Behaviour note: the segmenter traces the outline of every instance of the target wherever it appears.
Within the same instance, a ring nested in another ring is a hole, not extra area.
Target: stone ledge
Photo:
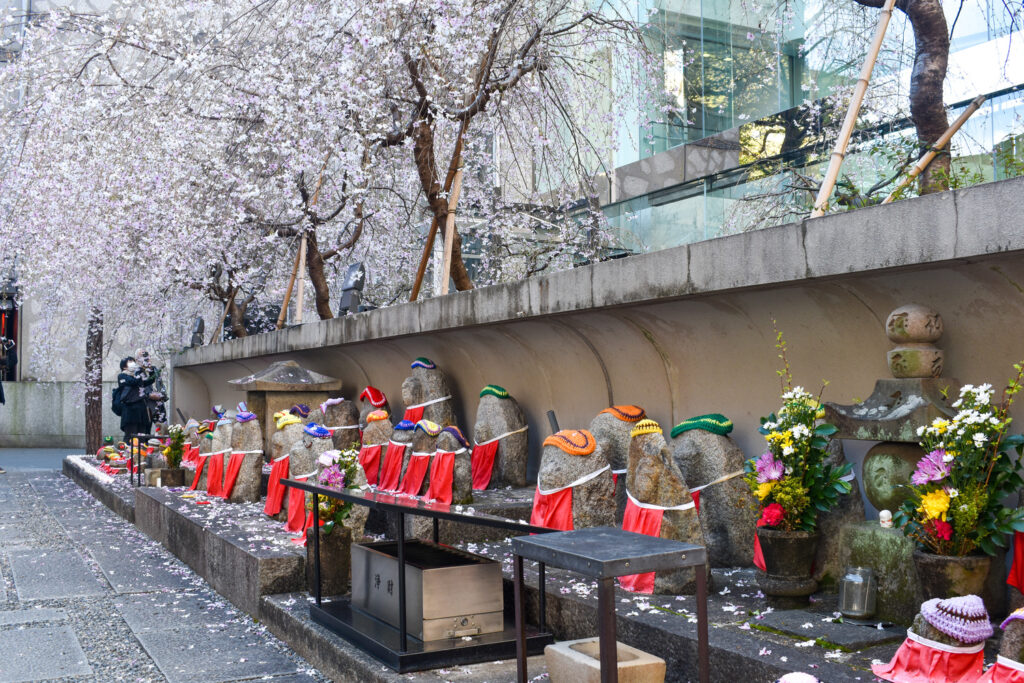
[[[299,327],[186,350],[175,358],[173,365],[183,367],[385,339],[606,308],[660,302],[741,289],[748,289],[874,271],[895,270],[1024,250],[1024,234],[1000,218],[1021,207],[1024,178],[1016,178],[972,187],[715,239],[494,286],[397,305],[357,315],[309,323]]]
[[[103,474],[84,459],[89,456],[67,456],[63,461],[62,472],[80,487],[118,515],[130,523],[135,524],[135,493],[130,489],[123,492],[112,486],[104,485],[96,475]]]
[[[136,526],[151,538],[159,542],[209,583],[211,587],[237,607],[255,618],[260,618],[260,598],[265,595],[301,590],[305,587],[305,548],[299,545],[289,547],[261,536],[251,528],[247,529],[233,515],[216,516],[214,505],[223,508],[242,508],[224,503],[200,507],[190,500],[180,498],[181,492],[162,488],[141,488],[136,490]],[[202,508],[214,508],[213,513]]]

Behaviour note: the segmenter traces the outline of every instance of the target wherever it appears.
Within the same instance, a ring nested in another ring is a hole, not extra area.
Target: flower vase
[[[809,597],[817,588],[817,583],[812,574],[819,536],[816,532],[788,531],[766,527],[758,527],[757,534],[765,564],[765,570],[757,572],[758,585],[772,607],[782,609],[793,609],[808,606]]]
[[[952,597],[971,595],[982,596],[992,559],[989,555],[945,556],[915,549],[913,556],[915,566],[925,600],[936,598],[944,599]]]
[[[330,532],[326,531],[325,527],[320,527],[320,575],[321,593],[325,596],[334,596],[343,595],[349,591],[351,574],[351,560],[352,530],[343,524],[334,524]],[[306,532],[306,560],[305,565],[307,586],[310,593],[314,595],[316,577],[314,571],[314,541],[313,537],[316,527],[310,527]]]

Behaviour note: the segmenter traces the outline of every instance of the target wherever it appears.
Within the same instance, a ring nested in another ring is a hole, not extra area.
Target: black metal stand
[[[704,547],[605,527],[578,530],[512,539],[514,559],[514,601],[517,632],[517,683],[527,683],[526,661],[528,654],[524,636],[525,602],[523,583],[523,558],[538,561],[541,580],[540,596],[541,624],[544,623],[545,602],[544,581],[545,563],[598,579],[598,628],[601,683],[618,683],[614,579],[619,576],[688,567],[695,567],[697,590],[697,617],[699,682],[709,682],[709,655],[707,611],[706,552]]]
[[[137,434],[129,437],[129,460],[133,465],[134,471],[133,476],[130,476],[130,480],[134,486],[139,487],[143,486],[142,474],[143,470],[143,444],[151,439],[157,439],[162,438],[158,435],[146,434]]]
[[[520,622],[522,612],[505,608],[505,630],[494,633],[424,642],[407,633],[405,519],[407,514],[432,517],[434,542],[439,542],[439,523],[441,519],[514,531],[544,534],[553,531],[494,516],[481,514],[468,515],[452,511],[450,505],[419,501],[408,497],[369,491],[338,491],[308,483],[285,479],[281,483],[313,494],[314,510],[318,510],[321,495],[384,511],[396,519],[397,538],[399,624],[397,628],[353,606],[348,597],[322,600],[320,573],[320,526],[314,523],[313,532],[315,603],[310,608],[311,618],[399,673],[514,658],[520,649],[531,654],[541,654],[545,646],[555,641],[553,635],[546,632],[544,586],[545,576],[543,564],[540,569],[541,613],[539,630]],[[521,594],[521,580],[516,582],[516,600]]]

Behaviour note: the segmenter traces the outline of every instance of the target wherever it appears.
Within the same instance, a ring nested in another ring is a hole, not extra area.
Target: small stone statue
[[[231,444],[231,435],[234,423],[233,416],[224,411],[220,405],[215,405],[212,410],[217,417],[213,431],[213,440],[211,446],[213,454],[230,449]]]
[[[231,458],[244,457],[228,499],[232,503],[257,501],[260,497],[260,488],[264,458],[263,449],[263,433],[257,416],[249,410],[244,402],[238,404],[231,440]]]
[[[332,438],[335,448],[339,450],[346,450],[358,446],[360,442],[360,416],[359,411],[354,402],[341,398],[331,398],[320,405],[323,425],[332,432]]]
[[[380,390],[372,386],[367,386],[359,396],[362,406],[360,410],[359,423],[362,429],[366,429],[368,423],[367,418],[370,413],[376,411],[382,411],[390,416],[392,412],[385,394]]]
[[[410,456],[415,427],[414,423],[403,419],[395,426],[385,451],[382,457],[378,487],[384,491],[397,491],[401,482],[401,477]]]
[[[289,464],[290,476],[297,477],[318,471],[320,456],[334,447],[329,431],[314,422],[302,427],[302,436],[300,440],[292,445],[289,455]]]
[[[697,545],[706,546],[701,521],[698,516],[692,496],[657,423],[652,420],[641,420],[632,429],[626,479],[628,502],[623,528],[649,534],[653,529],[630,528],[636,525],[642,526],[652,521],[660,523],[654,535]],[[692,594],[696,592],[696,575],[694,569],[688,568],[671,572],[658,572],[654,579],[653,592],[661,594]],[[710,566],[706,566],[707,576],[710,581]]]
[[[616,502],[616,523],[621,525],[626,505],[625,480],[630,443],[630,433],[636,423],[646,418],[646,413],[641,407],[633,405],[621,405],[604,409],[591,421],[590,430],[608,461],[615,482]]]
[[[518,404],[505,389],[497,385],[487,385],[480,393],[480,401],[473,433],[475,444],[473,453],[474,469],[474,488],[479,489],[509,486],[521,487],[527,484],[528,438],[526,417]]]
[[[359,455],[359,463],[368,484],[372,486],[378,486],[379,480],[380,468],[393,431],[393,426],[386,411],[382,410],[376,410],[367,414],[367,425],[363,432],[363,441]]]
[[[1011,613],[1001,624],[1001,628],[1004,632],[1000,646],[999,656],[1011,660],[1019,665],[1024,665],[1024,608],[1020,608]]]
[[[402,383],[402,399],[407,409],[403,418],[415,424],[423,418],[444,426],[455,424],[455,419],[450,386],[446,376],[433,362],[426,358],[418,358],[411,364],[412,374]]]
[[[614,484],[607,458],[590,432],[586,430],[563,430],[545,438],[538,478],[538,488],[531,517],[531,524],[566,530],[597,526],[613,526],[615,522]]]
[[[442,430],[441,426],[427,420],[421,420],[416,426],[413,434],[412,447],[406,450],[406,456],[401,485],[399,491],[408,495],[417,496],[426,493],[429,481],[428,473],[430,462],[436,451],[436,442]]]
[[[302,432],[303,424],[300,418],[290,413],[284,412],[274,413],[275,422],[277,430],[271,438],[271,450],[270,459],[273,461],[291,451],[292,446],[302,438]]]
[[[882,528],[893,528],[893,524],[892,515],[891,511],[884,509],[879,512],[879,523]]]
[[[758,517],[756,501],[742,477],[746,458],[739,446],[728,436],[733,428],[732,421],[719,414],[709,414],[691,418],[680,423],[671,430],[673,458],[688,483],[694,486],[712,485],[700,491],[701,518],[704,528],[710,567],[753,567],[753,540]]]
[[[431,463],[428,486],[426,497],[432,500],[459,505],[465,505],[473,502],[472,489],[471,462],[467,439],[457,426],[450,425],[443,428],[437,438],[435,455]]]
[[[197,449],[200,445],[201,436],[198,431],[200,424],[196,419],[191,418],[185,423],[184,428],[186,443]]]

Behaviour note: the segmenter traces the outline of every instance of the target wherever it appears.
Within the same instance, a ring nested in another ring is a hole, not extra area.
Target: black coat
[[[128,387],[127,391],[123,392],[122,397],[123,408],[120,420],[121,431],[144,431],[148,429],[151,422],[147,408],[145,398],[146,393],[145,388],[153,384],[155,377],[142,378],[122,371],[118,376],[118,388]]]

